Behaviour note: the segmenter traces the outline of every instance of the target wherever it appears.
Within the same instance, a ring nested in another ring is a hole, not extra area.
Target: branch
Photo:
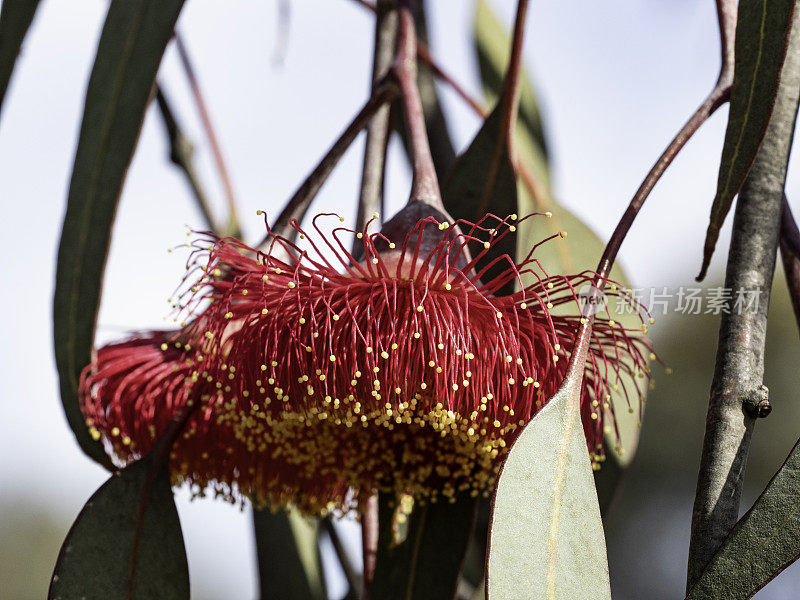
[[[383,213],[386,152],[390,131],[390,117],[391,107],[387,104],[377,110],[367,128],[360,194],[355,229],[361,231],[372,214],[378,212]],[[392,0],[380,0],[376,10],[375,38],[373,59],[372,90],[387,76],[394,58],[397,33],[397,13]],[[360,240],[354,239],[353,256],[363,252],[363,245]]]
[[[355,568],[349,555],[343,544],[336,528],[330,518],[322,518],[320,521],[322,527],[328,535],[336,553],[338,559],[350,588],[349,593],[347,597],[353,600],[357,600],[361,599],[362,580],[359,574]]]
[[[214,159],[226,196],[229,212],[228,228],[230,233],[238,236],[239,228],[235,197],[231,180],[216,133],[212,124],[209,112],[200,87],[198,79],[181,36],[176,31],[174,37],[181,63],[187,76],[198,111],[200,115],[201,121],[211,148]]]
[[[215,222],[208,203],[206,195],[200,184],[199,179],[195,170],[193,160],[194,149],[178,124],[168,101],[161,87],[156,85],[156,99],[170,144],[170,161],[183,171],[191,188],[196,202],[202,214],[208,228],[217,235],[221,233]]]
[[[780,251],[790,297],[798,326],[800,329],[800,231],[794,218],[787,199],[784,197],[782,210],[780,240]]]
[[[745,467],[755,419],[760,413],[753,409],[759,405],[752,399],[763,399],[764,348],[770,291],[775,264],[787,167],[800,92],[800,11],[796,11],[792,21],[785,62],[783,66],[773,111],[764,140],[740,193],[736,208],[726,274],[725,287],[737,293],[751,292],[760,295],[756,310],[731,311],[722,315],[715,371],[711,388],[704,441],[693,514],[687,583],[687,590],[692,587],[719,546],[737,522]]]
[[[272,226],[273,235],[293,239],[293,230],[290,226],[292,219],[300,220],[340,159],[356,137],[378,110],[396,96],[397,89],[393,82],[387,80],[377,87],[371,97],[311,173],[296,191]],[[272,236],[267,236],[258,246],[263,246]]]

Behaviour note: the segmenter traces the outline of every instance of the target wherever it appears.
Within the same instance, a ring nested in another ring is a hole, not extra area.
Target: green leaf
[[[477,222],[489,212],[501,218],[518,212],[516,176],[508,152],[508,144],[502,130],[502,106],[498,105],[485,121],[468,148],[457,160],[442,187],[443,204],[453,218]],[[477,271],[496,258],[505,254],[514,259],[516,255],[516,234],[508,233],[494,244],[477,266]],[[486,272],[485,280],[489,280],[507,268],[508,264],[500,261]],[[512,281],[499,291],[498,296],[513,292],[514,282]]]
[[[744,181],[752,165],[765,134],[775,101],[795,0],[741,0],[739,4],[735,43],[734,83],[731,94],[729,118],[722,154],[716,195],[713,202],[704,246],[703,259],[698,281],[705,277],[722,226],[734,198]]]
[[[23,40],[31,24],[40,0],[3,0],[0,9],[0,112],[2,109],[2,105],[14,67],[17,58],[20,52]]]
[[[319,530],[318,522],[302,516],[294,510],[284,508],[274,513],[265,508],[264,510],[254,510],[253,515],[258,563],[261,598],[279,598],[303,600],[323,600],[327,598],[318,544]]]
[[[485,96],[489,105],[495,105],[502,92],[503,83],[510,55],[511,39],[488,3],[484,0],[479,0],[476,4],[476,10],[474,20],[474,42]],[[547,146],[540,113],[533,85],[523,69],[520,85],[520,101],[517,128],[517,140],[518,149],[525,162],[532,168],[537,179],[548,187],[550,181]]]
[[[89,499],[67,535],[57,561],[48,596],[48,600],[69,600],[80,598],[87,600],[127,599],[132,600],[176,600],[189,598],[189,582],[188,567],[181,528],[172,493],[166,464],[156,469],[152,456],[148,455],[115,474]]]
[[[512,445],[498,478],[494,499],[487,564],[487,599],[505,600],[534,598],[591,600],[596,599],[611,600],[604,534],[580,412],[580,394],[588,342],[580,343],[564,383],[541,411],[532,419]]]
[[[109,463],[102,446],[90,436],[79,408],[78,385],[81,371],[90,361],[104,268],[107,256],[112,226],[125,175],[134,151],[159,64],[184,0],[114,0],[110,5],[90,78],[59,248],[54,301],[54,335],[56,362],[59,374],[62,401],[68,422],[85,453],[108,468]]]
[[[794,447],[784,463],[751,508],[740,520],[711,560],[699,579],[688,595],[686,600],[736,600],[750,598],[789,565],[800,557],[800,504],[797,499],[800,488],[800,440]]]
[[[474,525],[478,500],[465,493],[455,497],[454,503],[441,499],[435,503],[415,504],[407,523],[405,540],[397,542],[394,530],[396,526],[396,496],[382,492],[379,497],[379,534],[375,572],[369,595],[370,600],[452,600],[455,596],[462,566]]]

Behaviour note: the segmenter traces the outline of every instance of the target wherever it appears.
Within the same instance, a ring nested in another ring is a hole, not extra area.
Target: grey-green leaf
[[[487,567],[487,599],[500,600],[564,599],[611,600],[605,540],[580,413],[580,393],[589,337],[585,338],[576,350],[577,355],[562,386],[541,411],[528,423],[512,446],[499,475],[494,496]]]
[[[153,459],[148,456],[115,474],[93,494],[75,521],[62,546],[51,582],[48,600],[69,600],[80,598],[87,600],[125,599],[130,600],[181,600],[190,598],[188,568],[181,528],[166,467],[154,468]]]
[[[88,87],[58,255],[53,319],[56,362],[59,374],[62,401],[67,419],[81,447],[89,456],[108,467],[109,463],[102,446],[90,436],[79,408],[78,385],[81,371],[90,361],[103,275],[114,218],[125,175],[134,151],[159,64],[183,4],[184,0],[114,0],[110,6],[100,40]]]
[[[0,9],[0,115],[2,110],[2,106],[11,76],[25,36],[31,24],[40,0],[3,0]]]
[[[486,120],[465,152],[459,156],[442,188],[443,203],[448,212],[456,219],[464,219],[471,222],[479,221],[489,212],[502,219],[517,212],[517,182],[515,172],[510,160],[506,137],[502,130],[502,105],[499,104]],[[516,255],[516,234],[509,233],[497,241],[478,264],[478,270],[500,256],[507,254],[514,262]],[[487,281],[507,268],[509,264],[499,261],[483,277]],[[498,295],[512,293],[514,284],[513,280],[500,291]],[[491,223],[490,228],[497,224]]]
[[[739,4],[735,43],[734,83],[731,94],[729,118],[722,154],[716,194],[713,202],[704,246],[703,259],[698,281],[705,277],[721,228],[735,196],[747,176],[763,139],[772,111],[786,49],[787,38],[796,0],[741,0]]]
[[[789,565],[800,557],[800,504],[797,499],[800,488],[800,440],[794,447],[786,460],[749,511],[745,514],[723,543],[688,595],[686,600],[737,600],[750,598]]]
[[[381,493],[379,499],[379,536],[375,571],[368,597],[373,600],[451,600],[455,597],[460,574],[469,542],[472,535],[479,500],[464,492],[454,498],[454,503],[442,498],[437,502],[415,505],[407,522],[405,540],[396,544],[393,530],[395,503],[395,495]]]
[[[317,521],[301,516],[296,510],[282,509],[274,513],[267,509],[254,511],[253,516],[257,555],[261,598],[280,598],[310,600],[323,600],[327,598],[318,544],[319,526]]]

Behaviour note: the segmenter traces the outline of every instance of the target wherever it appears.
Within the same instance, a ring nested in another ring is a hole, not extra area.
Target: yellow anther
[[[288,286],[290,289],[294,289],[296,286],[294,282],[290,282],[289,281]]]
[[[334,355],[330,355],[329,360],[332,362],[336,362],[336,357]]]

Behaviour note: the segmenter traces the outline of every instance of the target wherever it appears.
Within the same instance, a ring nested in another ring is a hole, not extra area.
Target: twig
[[[785,61],[782,70],[774,107],[764,140],[740,193],[736,208],[724,287],[740,293],[750,292],[758,295],[758,306],[751,310],[733,310],[722,314],[714,378],[712,383],[693,515],[686,590],[692,587],[715,552],[737,521],[746,461],[755,420],[752,398],[763,397],[764,348],[770,292],[776,257],[786,172],[800,93],[800,11],[794,11]]]
[[[365,597],[367,596],[374,577],[377,555],[377,550],[379,533],[378,494],[376,493],[363,500],[360,509],[362,533],[362,548],[364,568],[363,574],[364,590]]]
[[[412,152],[412,178],[411,200],[419,200],[444,212],[438,181],[429,146],[422,105],[417,84],[417,66],[416,62],[417,50],[416,33],[413,14],[408,0],[400,3],[398,11],[399,22],[397,52],[396,58],[392,68],[392,74],[399,86],[407,129]]]
[[[782,210],[780,240],[780,251],[789,293],[798,327],[800,328],[800,231],[794,218],[787,199],[784,197]]]
[[[436,86],[436,76],[432,68],[425,64],[420,58],[420,49],[425,46],[428,39],[426,4],[425,0],[417,0],[417,8],[416,21],[418,50],[417,55],[419,65],[417,82],[421,97],[431,152],[438,177],[440,181],[448,174],[457,157]]]
[[[209,112],[200,87],[198,79],[181,36],[176,30],[174,37],[181,63],[187,76],[203,127],[210,145],[216,166],[224,189],[229,211],[229,218],[228,225],[229,233],[236,235],[240,232],[235,197],[231,180],[215,130],[212,124]]]
[[[176,119],[169,103],[161,87],[156,86],[156,98],[158,107],[163,119],[170,146],[170,161],[182,170],[191,188],[196,202],[209,229],[216,234],[221,234],[216,224],[205,194],[194,167],[193,158],[194,148],[184,134]]]
[[[272,228],[273,234],[289,239],[293,238],[290,222],[294,219],[300,220],[321,188],[341,157],[349,147],[355,138],[366,125],[378,109],[395,97],[397,93],[397,87],[392,81],[388,80],[379,85],[364,106],[305,180],[295,192],[274,223]],[[263,246],[272,236],[267,236],[258,246]]]
[[[730,0],[716,0],[717,7],[721,46],[721,64],[717,82],[709,95],[671,142],[653,166],[635,194],[612,235],[596,271],[601,278],[605,278],[610,271],[621,244],[643,204],[658,181],[683,147],[705,121],[721,106],[729,100],[733,80],[734,60],[734,39],[737,15],[735,5],[732,9]]]
[[[322,527],[328,535],[334,548],[338,559],[350,588],[348,597],[356,600],[360,599],[363,585],[361,577],[355,568],[349,555],[343,544],[336,528],[330,518],[323,518],[319,521]]]
[[[384,187],[386,152],[390,131],[390,115],[391,107],[387,104],[378,109],[367,127],[364,157],[359,201],[355,228],[360,231],[374,212],[383,213]],[[388,74],[394,57],[397,32],[397,14],[392,0],[381,0],[377,6],[376,17],[372,80],[372,92]],[[355,238],[353,248],[354,256],[363,252],[363,244]]]
[[[520,85],[525,18],[527,12],[528,0],[518,0],[509,61],[501,95],[503,115],[502,124],[508,147],[508,153],[512,163],[516,163],[516,124],[520,94]]]

